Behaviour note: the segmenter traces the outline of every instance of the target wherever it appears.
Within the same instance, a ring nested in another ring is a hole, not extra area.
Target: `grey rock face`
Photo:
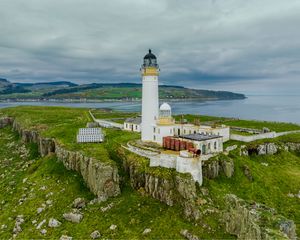
[[[265,154],[271,155],[276,154],[278,150],[278,147],[273,143],[264,143],[266,144],[262,144],[257,147],[258,156],[259,155],[267,155]]]
[[[241,199],[232,194],[228,194],[225,198],[225,202],[227,206],[227,210],[224,212],[224,221],[226,226],[226,230],[228,233],[236,235],[238,239],[255,239],[259,240],[272,239],[296,239],[295,226],[294,222],[289,220],[282,220],[282,217],[275,214],[273,210],[266,207],[262,205],[256,204],[252,206]],[[260,222],[260,216],[264,211],[268,211],[268,214],[272,216],[272,222],[278,222],[278,228],[275,228],[272,224],[267,227],[265,222]]]
[[[240,156],[248,156],[249,154],[249,153],[246,146],[244,145],[243,144],[240,148]]]
[[[233,176],[234,172],[234,164],[232,159],[228,160],[230,161],[222,161],[220,162],[223,172],[224,173],[226,177],[231,178]]]
[[[290,220],[282,220],[279,224],[280,231],[284,233],[289,239],[295,240],[297,239],[296,232],[296,226],[294,222]]]
[[[103,196],[105,198],[113,196],[117,196],[120,192],[119,183],[119,178],[117,166],[105,162],[101,162],[101,159],[96,159],[85,156],[78,152],[69,151],[60,146],[54,139],[46,138],[41,137],[37,131],[23,129],[21,125],[17,122],[10,118],[0,122],[5,122],[5,124],[12,124],[14,129],[18,132],[22,139],[26,143],[34,143],[38,144],[38,148],[41,155],[45,156],[52,153],[57,155],[57,158],[62,161],[65,167],[76,171],[80,173],[91,191],[92,192],[99,197]]]
[[[4,118],[0,118],[0,128],[4,128],[4,127],[12,125],[13,121],[13,118],[9,117],[2,117]]]
[[[79,213],[75,213],[71,212],[72,213],[67,213],[63,214],[63,217],[68,221],[75,223],[80,223],[83,218],[83,215]]]
[[[193,219],[198,219],[200,215],[199,209],[195,206],[196,188],[196,184],[192,177],[188,178],[184,178],[179,175],[175,174],[172,176],[167,178],[163,176],[150,173],[151,172],[140,171],[139,168],[134,161],[131,161],[125,153],[120,150],[119,154],[123,160],[124,168],[129,172],[131,185],[134,189],[138,190],[142,193],[148,195],[165,203],[170,206],[172,206],[177,203],[184,207],[184,211],[185,217]]]
[[[203,173],[203,176],[209,179],[213,179],[217,177],[221,174],[225,174],[225,176],[229,178],[233,176],[234,172],[234,163],[232,159],[222,159],[222,157],[219,158],[214,160],[209,160],[204,162],[203,165],[202,169]]]
[[[243,167],[243,172],[248,179],[249,181],[253,181],[253,176],[252,176],[250,168],[246,165],[243,165],[242,169]]]

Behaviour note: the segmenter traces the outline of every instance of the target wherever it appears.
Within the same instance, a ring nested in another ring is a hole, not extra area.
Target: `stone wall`
[[[54,139],[41,137],[37,131],[33,130],[27,130],[22,127],[19,123],[11,118],[4,118],[0,120],[0,126],[12,125],[14,130],[18,132],[22,140],[26,143],[37,143],[39,151],[42,157],[52,153],[56,155],[59,160],[63,162],[64,166],[69,169],[79,172],[82,176],[87,185],[92,192],[99,197],[108,197],[115,196],[120,194],[118,168],[112,164],[101,162],[101,159],[97,159],[85,156],[82,153],[74,151],[70,151],[60,146]]]
[[[267,132],[269,133],[254,134],[256,135],[247,136],[235,134],[230,134],[230,138],[231,140],[235,140],[245,142],[250,142],[262,139],[269,138],[275,138],[277,136],[276,133],[277,132]]]
[[[300,130],[293,130],[295,131],[277,132],[279,133],[274,132],[270,132],[266,133],[257,134],[249,136],[245,136],[236,134],[230,134],[230,138],[231,140],[235,140],[245,142],[250,142],[262,139],[273,138],[274,138],[285,135],[293,133],[300,133]]]

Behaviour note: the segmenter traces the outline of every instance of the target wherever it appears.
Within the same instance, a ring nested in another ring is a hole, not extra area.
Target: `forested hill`
[[[107,100],[136,100],[141,99],[141,91],[142,85],[133,83],[97,83],[78,85],[71,82],[65,81],[42,83],[12,83],[6,80],[0,78],[0,99],[10,99],[14,100],[21,99],[35,99],[39,100],[56,99],[68,99]],[[214,100],[237,99],[244,99],[246,95],[225,91],[217,91],[193,89],[187,88],[181,86],[161,85],[160,84],[159,89],[160,98],[165,99],[185,99]]]

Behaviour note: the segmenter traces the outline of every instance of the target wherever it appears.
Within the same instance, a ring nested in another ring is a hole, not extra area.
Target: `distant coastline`
[[[31,98],[33,99],[28,98],[22,99],[16,98],[18,99],[0,99],[0,102],[44,102],[71,103],[94,103],[115,102],[129,102],[127,103],[134,102],[141,102],[141,99],[41,99]],[[247,96],[243,97],[245,98],[234,98],[228,99],[208,98],[180,98],[168,99],[164,98],[160,100],[162,101],[173,102],[190,102],[195,101],[199,102],[214,101],[218,101],[223,100],[221,101],[232,100],[242,100],[247,98]]]

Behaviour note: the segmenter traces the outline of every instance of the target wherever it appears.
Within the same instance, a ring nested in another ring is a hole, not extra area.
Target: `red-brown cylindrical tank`
[[[171,137],[166,137],[166,147],[164,148],[169,149],[171,148]]]
[[[173,150],[175,149],[175,139],[173,138],[171,138],[171,142],[170,140],[171,144],[170,149]]]
[[[180,151],[180,140],[179,139],[175,139],[175,151]]]
[[[186,141],[180,141],[180,150],[186,150]]]

